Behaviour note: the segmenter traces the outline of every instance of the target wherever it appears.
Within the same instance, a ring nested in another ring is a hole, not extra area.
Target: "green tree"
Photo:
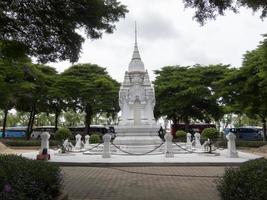
[[[55,69],[48,66],[32,64],[23,68],[24,74],[24,84],[20,86],[20,91],[17,95],[18,102],[16,105],[16,109],[23,112],[29,112],[30,114],[27,131],[27,139],[29,139],[31,134],[33,125],[34,125],[35,119],[36,114],[42,112],[49,112],[48,92],[49,88],[52,84],[53,78],[56,73]]]
[[[219,15],[224,15],[227,10],[233,11],[234,13],[238,13],[239,8],[242,7],[249,8],[253,10],[255,12],[259,10],[261,11],[261,17],[262,19],[266,17],[267,13],[267,2],[264,0],[235,0],[237,1],[231,0],[183,0],[184,3],[186,8],[195,8],[196,10],[194,17],[199,23],[204,24],[207,20],[211,19],[215,19]]]
[[[87,37],[94,39],[101,37],[103,32],[112,33],[115,27],[114,23],[124,16],[127,11],[126,7],[116,0],[50,0],[42,1],[38,0],[34,1],[2,0],[0,2],[0,40],[9,42],[10,41],[16,41],[25,48],[27,55],[37,57],[40,62],[45,63],[49,61],[54,62],[60,60],[69,60],[73,62],[77,61],[81,50],[81,46],[84,41],[83,35],[81,31],[83,31]]]
[[[218,89],[216,82],[223,77],[228,69],[228,66],[220,65],[203,66],[198,65],[191,67],[187,67],[175,66],[165,67],[158,71],[155,71],[156,79],[154,83],[155,87],[156,101],[155,113],[156,117],[163,116],[167,116],[167,118],[172,120],[174,124],[183,121],[187,126],[191,120],[199,120],[209,122],[213,119],[216,121],[220,119],[223,115],[222,106],[218,102],[218,98],[216,94]]]
[[[85,121],[86,133],[89,133],[90,125],[93,117],[98,113],[108,113],[111,115],[113,115],[119,111],[118,101],[118,97],[119,83],[110,77],[107,72],[106,69],[93,64],[82,64],[78,65],[74,65],[62,73],[61,82],[57,84],[62,86],[62,91],[64,91],[66,99],[68,103],[68,107],[81,112],[85,112]]]
[[[75,126],[73,127],[77,126],[81,125],[81,124],[84,120],[84,114],[77,112],[71,111],[73,110],[68,110],[68,111],[63,113],[63,117],[65,121],[64,124],[64,126],[70,127]]]
[[[233,112],[238,113],[244,113],[249,117],[255,119],[260,118],[262,122],[264,135],[266,140],[266,129],[267,107],[267,59],[266,55],[267,49],[264,45],[266,43],[261,43],[258,48],[252,51],[247,52],[244,56],[243,65],[240,69],[237,69],[230,74],[221,81],[221,88],[223,88],[221,92],[223,102],[231,107]]]
[[[2,125],[3,127],[3,136],[5,136],[5,129],[7,121],[8,115],[9,110],[10,110],[15,107],[15,106],[17,99],[17,95],[20,91],[20,89],[23,84],[24,80],[23,81],[24,74],[23,69],[22,71],[23,66],[27,65],[30,61],[24,54],[20,54],[21,52],[19,48],[17,49],[19,53],[15,52],[14,48],[17,47],[16,44],[12,43],[8,43],[9,48],[6,48],[6,44],[2,42],[0,42],[0,109],[2,109],[4,113],[4,117]]]

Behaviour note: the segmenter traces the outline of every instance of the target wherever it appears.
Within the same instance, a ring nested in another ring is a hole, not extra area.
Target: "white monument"
[[[140,56],[137,44],[137,32],[135,28],[135,42],[133,55],[128,68],[128,71],[125,72],[124,80],[121,86],[119,93],[119,104],[121,111],[121,119],[118,126],[115,129],[117,133],[116,139],[114,141],[115,144],[124,145],[150,145],[159,144],[163,141],[158,137],[158,131],[160,127],[156,124],[153,112],[155,104],[155,98],[154,89],[150,82],[148,73],[145,68]]]

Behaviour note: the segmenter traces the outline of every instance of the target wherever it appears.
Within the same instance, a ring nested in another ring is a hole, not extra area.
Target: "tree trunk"
[[[262,118],[263,134],[264,137],[263,138],[264,141],[266,141],[267,136],[266,129],[266,119],[264,118]]]
[[[33,109],[31,109],[30,115],[27,127],[26,136],[27,140],[31,139],[30,138],[30,129],[32,118],[33,113]]]
[[[185,126],[185,131],[188,132],[189,132],[189,120],[187,116],[184,120]]]
[[[56,111],[55,114],[55,133],[58,129],[58,124],[60,113],[61,112]]]
[[[8,109],[5,109],[4,111],[4,115],[3,126],[2,137],[5,138],[6,134],[6,126],[8,113]]]
[[[33,111],[32,120],[30,126],[30,136],[31,134],[32,133],[34,124],[36,113],[35,108]]]
[[[88,136],[90,132],[91,119],[92,117],[92,111],[90,106],[86,106],[85,111],[85,132]]]
[[[30,114],[29,120],[28,122],[26,136],[27,140],[29,140],[32,132],[33,122],[34,124],[35,113],[36,115],[35,110],[35,106],[32,106],[32,108]]]

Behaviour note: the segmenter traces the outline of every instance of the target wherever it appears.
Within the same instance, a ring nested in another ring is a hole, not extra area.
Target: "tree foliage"
[[[209,122],[213,119],[217,120],[221,118],[223,113],[222,107],[218,102],[218,97],[215,95],[218,89],[215,83],[224,76],[229,66],[219,65],[203,66],[197,65],[192,67],[170,66],[162,68],[162,69],[155,72],[157,76],[154,85],[155,85],[156,101],[155,113],[156,117],[165,116],[170,119],[175,123],[182,121],[188,124],[191,119]]]
[[[267,13],[267,1],[265,0],[235,0],[237,1],[231,0],[183,0],[184,3],[186,8],[195,8],[196,10],[194,17],[199,23],[204,24],[207,20],[211,19],[215,19],[219,15],[225,15],[226,10],[234,11],[232,12],[237,13],[240,7],[244,7],[252,9],[255,12],[259,10],[261,11],[261,17],[262,19],[266,17]]]
[[[119,84],[115,80],[110,77],[106,71],[106,69],[93,64],[81,64],[79,65],[75,65],[63,72],[60,79],[57,83],[57,87],[60,88],[68,103],[68,107],[71,109],[82,112],[85,112],[85,122],[87,134],[89,132],[89,128],[93,117],[98,113],[108,113],[111,115],[116,115],[119,110],[118,101],[118,96]]]
[[[267,107],[267,56],[267,49],[265,45],[266,39],[255,50],[249,51],[244,55],[243,64],[241,68],[233,71],[226,77],[220,82],[222,88],[221,93],[223,103],[228,104],[231,108],[233,112],[239,113],[243,113],[252,118],[260,118],[263,124],[263,128],[265,137],[266,139],[266,129]]]
[[[100,38],[103,32],[112,33],[115,27],[113,23],[124,17],[127,11],[126,7],[116,0],[48,0],[44,1],[40,0],[23,1],[13,0],[0,0],[0,40],[5,41],[5,43],[9,43],[9,41],[16,41],[22,48],[26,50],[27,54],[31,56],[37,57],[39,61],[45,63],[49,61],[68,60],[73,63],[78,60],[79,55],[84,38],[80,31],[84,31],[86,36],[93,39]]]

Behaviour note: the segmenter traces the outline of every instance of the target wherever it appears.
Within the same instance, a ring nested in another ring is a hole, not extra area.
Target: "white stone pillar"
[[[198,149],[202,148],[201,147],[200,138],[201,140],[201,134],[197,132],[194,134],[195,138],[195,147]]]
[[[39,153],[40,155],[43,154],[43,150],[45,149],[47,150],[47,154],[49,154],[49,142],[50,134],[47,132],[45,132],[40,135],[41,139],[41,148]]]
[[[81,137],[83,137],[79,134],[78,133],[75,137],[76,139],[75,150],[79,150],[83,147],[81,147],[82,143],[81,142]]]
[[[235,141],[236,137],[234,133],[230,132],[226,135],[227,141],[228,139],[227,148],[227,157],[232,158],[237,158],[238,156],[238,154],[236,150],[236,146]]]
[[[103,151],[102,158],[111,158],[110,148],[110,144],[111,136],[110,134],[105,134],[103,137],[104,143],[104,147]]]
[[[174,157],[172,143],[173,136],[172,135],[169,131],[168,133],[166,133],[164,137],[165,139],[165,156],[166,158],[170,158]]]
[[[187,138],[186,137],[187,140],[186,145],[186,149],[192,150],[192,142],[191,141],[192,137],[191,133],[188,132],[186,136]]]
[[[91,136],[87,135],[85,137],[85,141],[84,148],[87,149],[90,147],[89,141],[90,137]]]

